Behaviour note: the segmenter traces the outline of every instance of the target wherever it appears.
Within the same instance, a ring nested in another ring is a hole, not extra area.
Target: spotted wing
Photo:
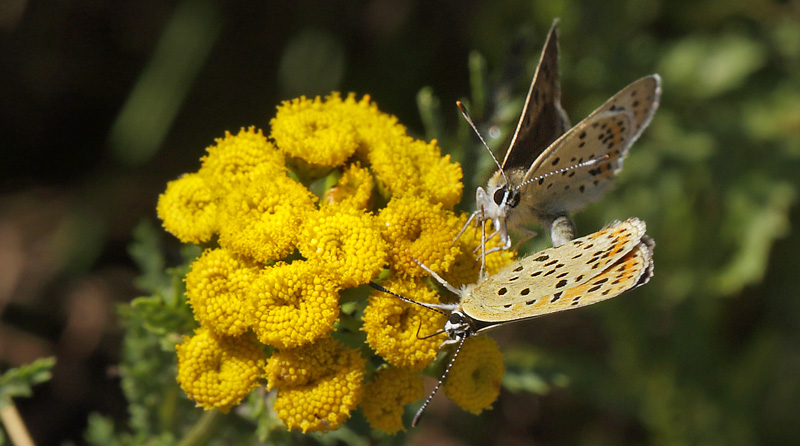
[[[540,154],[547,148],[570,127],[568,116],[561,106],[560,101],[560,87],[558,63],[558,37],[557,28],[558,22],[554,21],[549,33],[535,74],[530,87],[521,116],[502,165],[504,170],[519,167],[527,170]]]
[[[621,223],[617,223],[591,235],[580,238],[557,248],[551,248],[531,255],[507,267],[477,285],[462,297],[461,307],[465,314],[479,321],[496,324],[535,317],[545,314],[571,309],[608,299],[645,282],[652,273],[652,243],[645,235],[645,223],[633,218]]]
[[[541,213],[557,214],[576,210],[595,200],[608,190],[615,176],[622,168],[623,160],[631,146],[646,128],[659,104],[660,94],[660,76],[651,75],[634,82],[616,94],[603,105],[557,140],[538,158],[525,175],[524,181],[537,179],[524,187],[523,194],[530,197],[529,206]],[[592,164],[581,167],[574,166],[592,160],[598,160]]]

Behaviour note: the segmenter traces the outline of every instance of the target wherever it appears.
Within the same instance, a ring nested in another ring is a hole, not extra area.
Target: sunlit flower
[[[217,229],[218,208],[215,194],[212,189],[202,176],[193,173],[185,175],[178,179],[168,183],[166,191],[158,197],[157,212],[163,223],[164,228],[185,243],[199,244],[209,241]]]
[[[418,370],[424,369],[437,355],[440,343],[446,339],[442,334],[424,339],[419,339],[430,335],[443,328],[446,320],[444,315],[423,307],[406,302],[383,292],[374,291],[370,296],[368,304],[364,312],[362,330],[367,333],[367,341],[371,348],[392,365]],[[433,291],[420,279],[391,279],[383,282],[382,286],[395,293],[415,301],[429,303],[438,303],[438,295]]]
[[[188,397],[206,410],[216,408],[226,413],[232,406],[237,404],[254,389],[258,386],[258,379],[263,376],[265,363],[263,349],[248,336],[228,337],[220,336],[205,328],[199,328],[192,337],[184,336],[183,344],[177,345],[178,361],[178,370],[177,381]]]
[[[321,263],[329,273],[335,276],[338,283],[344,287],[350,287],[366,283],[380,272],[386,261],[387,245],[381,236],[380,228],[377,219],[370,214],[350,207],[338,205],[330,205],[310,214],[301,227],[298,245],[301,254],[307,258]]]
[[[260,176],[260,180],[248,183],[230,192],[226,198],[220,229],[219,244],[237,254],[245,256],[262,263],[283,258],[294,250],[298,233],[297,228],[306,216],[315,210],[316,197],[301,184],[284,175],[269,177]]]
[[[473,336],[466,340],[445,382],[444,389],[446,396],[467,411],[477,414],[491,407],[492,403],[497,399],[505,370],[502,354],[493,340],[486,336]]]
[[[296,261],[290,264],[279,263],[262,271],[252,284],[250,292],[254,307],[254,321],[253,329],[261,342],[280,348],[292,348],[311,343],[329,333],[339,313],[339,286],[325,270],[324,265],[308,261]]]
[[[463,186],[461,182],[462,172],[459,164],[451,162],[449,155],[441,156],[440,150],[435,140],[429,143],[409,137],[386,139],[382,143],[376,144],[369,153],[369,160],[377,181],[392,197],[411,196],[427,198],[431,203],[441,204],[445,209],[450,209],[461,200]]]
[[[251,173],[257,168],[271,176],[283,174],[287,171],[284,162],[284,156],[266,138],[260,130],[251,127],[247,129],[242,128],[236,136],[226,131],[225,137],[216,140],[216,144],[207,148],[207,154],[202,157],[202,166],[199,173],[217,188],[228,190],[233,189],[252,180]]]
[[[304,432],[335,430],[350,417],[350,412],[360,403],[363,393],[363,385],[365,362],[357,350],[346,348],[339,342],[331,338],[323,338],[313,344],[295,349],[283,350],[273,355],[266,364],[267,389],[277,388],[278,392],[273,408],[288,429],[299,429]]]
[[[477,283],[481,265],[481,232],[480,227],[470,225],[457,241],[460,251],[443,277],[451,284],[457,287],[467,284]],[[516,258],[516,252],[512,249],[495,251],[485,256],[485,271],[488,276],[493,275],[503,267],[513,262]],[[485,249],[488,250],[503,245],[499,236],[485,242]],[[486,236],[492,233],[493,229],[491,221],[486,221],[485,226]],[[462,214],[459,221],[462,226],[468,218],[468,214]]]
[[[271,136],[281,150],[290,156],[303,161],[314,167],[337,167],[343,165],[355,152],[359,143],[353,119],[343,112],[340,96],[328,96],[324,102],[319,96],[312,100],[304,97],[284,102],[279,107],[275,118],[271,122]]]
[[[357,209],[367,209],[370,205],[374,184],[372,176],[367,169],[361,167],[359,163],[355,163],[347,168],[334,186],[325,192],[322,202],[324,204],[339,204],[343,206],[348,206]]]
[[[382,234],[389,244],[389,256],[391,267],[403,275],[414,276],[426,275],[425,271],[414,262],[414,258],[434,271],[446,271],[459,253],[459,247],[452,244],[459,230],[458,219],[452,211],[443,210],[441,205],[433,205],[424,198],[414,197],[399,197],[391,200],[386,207],[379,212],[379,219],[382,223]]]
[[[365,95],[361,100],[356,100],[352,92],[343,100],[335,93],[327,98],[329,104],[334,104],[354,123],[359,139],[359,145],[356,155],[358,159],[365,163],[369,161],[369,153],[378,145],[386,141],[406,137],[406,128],[398,122],[397,118],[380,111],[369,95]]]
[[[186,292],[197,321],[211,328],[218,334],[237,335],[246,332],[253,320],[253,305],[248,295],[253,280],[257,275],[257,268],[237,258],[224,248],[205,251],[191,266],[191,270],[186,277]]]
[[[421,374],[405,368],[387,367],[377,371],[372,380],[365,387],[364,397],[361,404],[365,417],[372,427],[383,431],[389,434],[393,434],[400,430],[405,430],[402,421],[404,406],[420,399],[424,396],[424,387]]]

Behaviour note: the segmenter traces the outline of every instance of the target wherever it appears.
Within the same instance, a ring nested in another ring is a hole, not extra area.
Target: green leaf
[[[32,386],[51,380],[52,374],[52,369],[56,362],[55,357],[37,359],[33,363],[8,370],[0,378],[0,410],[10,404],[12,398],[21,397],[29,397],[32,393]]]

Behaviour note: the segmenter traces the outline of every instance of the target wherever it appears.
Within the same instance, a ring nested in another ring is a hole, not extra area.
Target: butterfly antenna
[[[416,334],[418,340],[423,340],[431,338],[437,336],[441,334],[445,334],[446,330],[442,329],[428,335],[421,337],[419,336],[420,332],[422,323],[421,321],[418,327],[417,334],[417,336]]]
[[[437,384],[426,400],[417,412],[412,422],[411,426],[416,427],[424,411],[427,407],[434,396],[437,392],[448,375],[450,370],[454,363],[468,335],[463,336],[445,370]]]
[[[553,175],[562,174],[569,171],[585,167],[591,166],[602,161],[610,158],[610,155],[607,154],[602,156],[598,157],[570,166],[555,170],[555,171],[545,173],[527,180],[516,186],[515,190],[519,190],[523,186],[535,181],[538,181]]]
[[[439,313],[446,316],[448,314],[443,311],[437,307],[426,303],[415,301],[393,292],[378,284],[374,282],[369,282],[369,286],[376,290],[392,295],[406,302],[413,304],[418,305],[431,310]]]
[[[456,101],[457,106],[468,123],[472,128],[486,149],[497,166],[499,170],[503,176],[506,184],[509,184],[508,179],[505,174],[501,165],[490,148],[481,135],[465,107],[461,101]]]

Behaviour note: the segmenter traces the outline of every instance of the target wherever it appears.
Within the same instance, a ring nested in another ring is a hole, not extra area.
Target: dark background
[[[513,372],[520,351],[533,358],[551,390],[542,396],[504,391],[492,411],[475,418],[442,398],[435,400],[415,439],[431,444],[799,444],[800,435],[800,309],[796,226],[800,131],[800,8],[798,1],[516,1],[212,1],[6,1],[0,8],[0,131],[4,153],[0,183],[0,366],[17,366],[48,355],[59,358],[52,381],[16,403],[38,444],[81,443],[88,413],[96,411],[125,423],[126,407],[115,371],[122,336],[113,307],[139,295],[131,283],[137,272],[126,250],[133,227],[144,219],[155,221],[155,202],[169,180],[198,168],[203,149],[228,132],[250,124],[266,129],[279,101],[337,91],[369,94],[383,111],[395,115],[419,138],[426,135],[415,101],[419,89],[429,86],[442,103],[444,128],[454,131],[459,118],[453,103],[470,95],[467,61],[473,49],[486,57],[490,94],[511,89],[508,122],[515,120],[552,18],[561,17],[562,102],[575,123],[627,83],[655,71],[665,80],[662,105],[650,127],[632,151],[616,191],[577,217],[580,233],[590,232],[608,221],[635,215],[645,220],[656,241],[656,277],[647,287],[596,308],[503,328],[496,333]],[[464,150],[442,137],[442,149],[460,160]],[[167,236],[166,252],[176,253],[178,242]],[[473,190],[465,191],[464,209],[471,207]]]

